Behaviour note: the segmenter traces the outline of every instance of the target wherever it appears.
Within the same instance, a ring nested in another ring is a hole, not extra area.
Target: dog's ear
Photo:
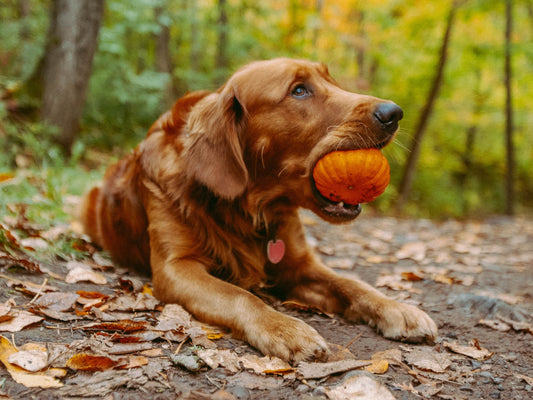
[[[186,174],[206,186],[219,196],[230,199],[236,197],[244,192],[248,181],[248,172],[243,157],[242,134],[246,124],[246,110],[239,102],[232,86],[227,85],[220,90],[208,96],[198,103],[191,112],[187,123],[184,154]]]

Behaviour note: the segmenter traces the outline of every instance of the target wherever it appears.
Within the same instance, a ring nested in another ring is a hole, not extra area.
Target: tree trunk
[[[218,9],[219,13],[218,22],[218,32],[217,49],[215,59],[215,64],[216,76],[215,80],[217,85],[221,85],[225,80],[229,64],[227,53],[228,41],[228,28],[229,30],[227,11],[227,0],[218,0]]]
[[[198,19],[198,7],[197,0],[193,0],[189,3],[190,17],[190,29],[191,33],[190,54],[190,66],[192,71],[197,72],[200,70],[201,60],[201,45],[199,32]]]
[[[396,205],[396,211],[401,212],[407,200],[410,193],[423,138],[436,100],[443,80],[444,70],[448,56],[448,47],[455,18],[458,7],[458,3],[454,2],[448,15],[446,27],[442,41],[439,58],[435,75],[425,104],[421,112],[415,131],[414,138],[411,145],[410,151],[400,184],[398,197]]]
[[[512,0],[506,0],[506,14],[505,37],[505,61],[504,66],[505,80],[506,102],[505,106],[506,122],[505,136],[506,138],[506,175],[505,179],[506,185],[506,202],[505,211],[507,215],[514,215],[514,154],[513,131],[513,117],[512,94],[512,86],[511,45],[511,41],[513,18]]]
[[[163,5],[155,8],[155,16],[159,26],[160,26],[160,31],[155,38],[156,49],[155,60],[155,68],[157,72],[168,74],[169,79],[166,85],[163,100],[163,109],[169,108],[177,97],[177,92],[173,78],[173,66],[170,48],[170,28],[168,22],[163,19],[164,15],[167,10],[168,4],[166,0]]]
[[[60,131],[58,142],[68,154],[79,129],[79,121],[82,113],[92,66],[93,57],[97,47],[97,37],[103,14],[104,0],[54,0],[52,4],[52,13],[43,68],[43,89],[41,115],[42,119],[48,123],[57,126]]]
[[[468,187],[468,183],[473,179],[472,170],[475,164],[475,161],[473,157],[477,133],[478,133],[478,122],[482,114],[485,101],[487,97],[482,92],[482,73],[481,68],[476,68],[475,72],[476,76],[476,85],[474,89],[474,101],[472,113],[474,117],[472,122],[466,131],[464,152],[459,156],[463,165],[463,169],[458,175],[458,184],[459,190],[462,196],[462,211],[463,215],[468,215],[470,211],[470,206],[467,195]],[[479,56],[478,51],[474,52]]]

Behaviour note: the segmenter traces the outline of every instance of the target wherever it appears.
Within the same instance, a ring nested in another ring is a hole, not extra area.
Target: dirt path
[[[250,347],[220,331],[197,324],[178,309],[160,306],[149,294],[148,280],[121,269],[110,268],[98,253],[80,264],[59,260],[49,263],[36,263],[43,273],[27,271],[35,268],[19,259],[27,257],[0,251],[0,336],[0,359],[9,369],[0,366],[0,398],[18,398],[197,399],[338,399],[344,398],[447,399],[529,399],[533,397],[533,235],[533,220],[525,218],[496,218],[479,222],[435,222],[424,220],[403,220],[363,215],[353,225],[332,227],[306,212],[303,216],[310,241],[325,261],[341,273],[358,275],[392,297],[418,305],[429,313],[439,325],[439,337],[435,346],[418,346],[386,340],[366,326],[348,324],[341,319],[268,299],[274,306],[311,324],[331,343],[334,355],[328,364],[300,366],[295,369],[264,359]],[[18,367],[38,364],[36,356],[45,354],[44,369],[32,373]],[[16,321],[37,316],[41,319],[30,325],[14,327]],[[41,232],[37,237],[42,245],[54,240],[50,232]],[[30,387],[37,382],[57,388]],[[353,393],[362,388],[367,397]],[[100,284],[86,282],[103,279]]]

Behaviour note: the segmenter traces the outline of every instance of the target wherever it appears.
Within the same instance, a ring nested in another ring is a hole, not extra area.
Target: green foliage
[[[435,71],[440,42],[452,0],[358,1],[273,0],[268,2],[227,0],[228,25],[220,25],[217,0],[108,0],[82,124],[82,134],[74,149],[74,161],[83,161],[92,148],[113,149],[121,153],[134,146],[161,112],[170,86],[176,96],[195,89],[215,89],[220,81],[241,65],[252,60],[283,56],[309,58],[327,63],[333,76],[347,89],[395,100],[404,110],[405,116],[399,136],[386,152],[392,165],[392,185],[375,206],[384,212],[394,205],[395,195],[415,127]],[[443,85],[428,127],[407,212],[415,215],[434,216],[459,216],[502,212],[505,169],[503,59],[504,3],[481,0],[462,2],[458,12]],[[44,50],[49,2],[32,2],[31,14],[22,19],[13,1],[0,8],[0,40],[0,145],[5,150],[0,156],[0,168],[13,168],[26,158],[37,166],[69,168],[74,164],[63,159],[54,144],[54,130],[41,124],[14,119],[4,93],[7,85],[23,83],[34,70]],[[514,6],[513,55],[517,201],[522,212],[533,209],[533,182],[530,172],[533,166],[533,146],[531,100],[533,89],[533,36],[530,0],[516,0]],[[164,26],[170,27],[171,74],[158,73],[156,37]],[[220,32],[228,33],[228,44],[224,53],[230,65],[216,65]],[[38,99],[18,99],[19,104],[38,105]],[[472,135],[471,148],[467,143],[467,135]]]

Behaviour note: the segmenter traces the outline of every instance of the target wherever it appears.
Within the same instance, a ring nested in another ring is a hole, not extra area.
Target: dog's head
[[[342,90],[333,79],[324,65],[307,61],[288,59],[276,59],[252,63],[240,69],[216,92],[205,97],[195,105],[190,114],[185,128],[184,151],[186,173],[222,197],[230,199],[246,194],[263,206],[280,199],[292,205],[306,207],[332,223],[353,220],[360,212],[360,205],[337,205],[317,193],[312,177],[312,171],[319,158],[332,151],[366,148],[381,148],[391,141],[398,127],[398,122],[403,116],[402,110],[391,102]]]

